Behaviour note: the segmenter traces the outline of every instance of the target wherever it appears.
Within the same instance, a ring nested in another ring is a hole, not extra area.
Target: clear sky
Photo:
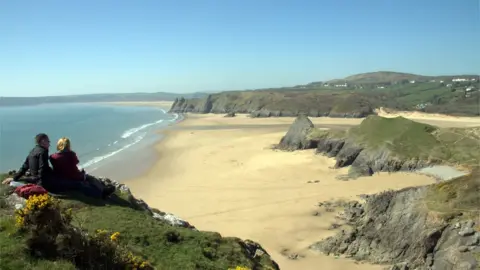
[[[0,96],[31,96],[121,92],[150,92],[157,91],[182,92],[246,89],[293,85],[342,77],[358,73],[383,70],[417,73],[427,75],[480,73],[480,19],[479,0],[215,0],[138,0],[88,0],[76,1],[0,0]]]

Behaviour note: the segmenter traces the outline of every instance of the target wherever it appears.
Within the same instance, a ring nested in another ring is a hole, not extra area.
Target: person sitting
[[[69,139],[65,137],[62,138],[57,141],[57,149],[58,151],[50,156],[50,162],[53,168],[53,172],[58,181],[57,185],[62,186],[66,189],[78,189],[89,196],[106,198],[112,194],[116,189],[112,186],[106,186],[95,178],[78,169],[79,160],[75,152],[71,150],[71,143]]]
[[[79,160],[75,152],[71,150],[71,144],[69,139],[65,137],[62,138],[57,141],[57,149],[59,151],[55,153],[50,156],[50,162],[52,165],[54,173],[57,177],[68,180],[79,181],[85,180],[85,173],[79,170],[77,166],[79,164]]]
[[[44,133],[40,133],[35,136],[35,141],[36,145],[29,153],[21,167],[18,172],[16,172],[14,176],[6,179],[1,183],[5,184],[9,184],[17,182],[22,178],[22,181],[35,184],[42,185],[51,181],[53,175],[52,170],[49,165],[49,157],[48,150],[50,146],[50,141],[48,136]],[[31,175],[24,177],[28,170]]]

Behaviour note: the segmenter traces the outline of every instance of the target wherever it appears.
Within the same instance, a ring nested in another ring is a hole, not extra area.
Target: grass
[[[158,269],[167,270],[172,269],[223,269],[234,268],[239,265],[254,268],[254,264],[260,269],[271,269],[272,263],[266,256],[261,256],[261,261],[255,263],[246,255],[246,249],[238,238],[224,237],[217,233],[211,232],[201,232],[183,228],[174,227],[154,219],[147,213],[135,209],[125,201],[120,198],[113,202],[104,203],[77,194],[74,198],[60,200],[62,207],[73,209],[73,225],[92,234],[98,229],[114,232],[119,232],[121,241],[129,250],[144,257]],[[75,269],[72,263],[65,261],[52,261],[41,259],[34,259],[25,253],[25,236],[15,233],[15,220],[11,210],[7,208],[4,206],[0,211],[1,220],[0,233],[0,260],[4,269]]]
[[[417,157],[424,158],[438,142],[433,133],[437,128],[429,125],[416,122],[402,117],[392,118],[385,118],[377,116],[368,116],[359,126],[350,128],[348,132],[348,137],[360,144],[374,150],[385,148],[389,149],[396,155],[401,158],[412,158]]]
[[[417,75],[391,72],[376,72],[352,76],[347,79],[352,86],[347,88],[340,88],[329,86],[325,86],[321,83],[314,83],[293,87],[273,88],[250,91],[229,91],[210,95],[214,104],[212,112],[232,111],[246,113],[263,109],[273,111],[283,111],[287,113],[307,112],[316,117],[315,112],[320,112],[321,115],[330,113],[337,114],[367,112],[371,109],[381,107],[402,110],[414,110],[418,104],[430,104],[424,110],[430,113],[442,113],[456,115],[480,115],[478,104],[480,92],[472,93],[471,97],[466,98],[463,89],[470,85],[475,85],[478,89],[478,83],[470,82],[461,83],[453,87],[447,87],[439,82],[444,79],[447,84],[455,76],[434,77],[426,77]],[[199,108],[202,103],[202,99],[189,99],[185,102],[194,107]],[[395,84],[398,80],[423,80],[422,82],[401,84]],[[377,87],[384,84],[388,85],[383,89],[378,89]],[[434,78],[437,82],[428,82]],[[470,78],[479,76],[466,76]],[[344,79],[337,82],[343,83]]]
[[[428,187],[426,199],[427,207],[432,211],[439,213],[444,217],[448,219],[454,217],[462,216],[463,217],[476,219],[477,225],[480,224],[480,170],[475,170],[471,174],[456,179],[435,184]],[[480,231],[480,227],[479,226],[476,230]]]
[[[346,138],[360,145],[369,150],[389,150],[392,156],[402,159],[413,159],[437,161],[445,164],[457,166],[462,166],[472,170],[479,166],[480,154],[480,127],[464,128],[440,128],[426,124],[416,122],[402,117],[392,118],[385,118],[377,116],[368,116],[360,125],[351,128],[346,131],[330,130],[321,130],[313,129],[309,137],[318,139],[327,138]]]

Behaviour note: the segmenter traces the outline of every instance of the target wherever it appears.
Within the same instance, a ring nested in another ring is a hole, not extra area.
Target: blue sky
[[[41,1],[3,0],[0,4],[0,96],[35,96],[119,92],[149,92],[158,91],[181,92],[246,89],[292,85],[342,77],[358,73],[382,70],[388,70],[432,75],[469,73],[480,74],[480,13],[478,0],[311,0],[307,1],[263,0],[145,0],[137,1],[107,0],[59,1],[49,0]]]

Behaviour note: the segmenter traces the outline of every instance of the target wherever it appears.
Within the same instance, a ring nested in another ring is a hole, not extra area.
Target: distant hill
[[[344,78],[340,79],[336,79],[323,82],[329,84],[345,83],[361,85],[364,84],[392,84],[407,83],[411,81],[421,82],[446,81],[451,81],[454,79],[465,79],[478,78],[479,75],[453,75],[431,76],[427,76],[415,74],[407,73],[396,72],[386,71],[379,71],[377,72],[372,72],[364,73],[348,76]]]
[[[34,97],[0,97],[0,107],[5,106],[13,106],[32,105],[52,103],[78,103],[101,102],[111,102],[134,101],[172,101],[181,96],[188,98],[199,98],[207,96],[209,94],[200,92],[187,94],[181,94],[161,92],[155,93],[124,93],[102,94],[71,95],[67,96],[56,96]]]
[[[225,113],[230,112],[249,113],[255,117],[284,116],[295,116],[302,113],[306,113],[310,116],[351,117],[362,117],[374,113],[375,108],[382,107],[401,110],[458,115],[480,115],[480,88],[478,75],[461,75],[427,76],[413,74],[384,71],[351,75],[345,78],[322,82],[313,82],[308,84],[289,87],[236,91],[228,91],[209,95],[202,98],[190,98],[186,97],[176,100],[171,108],[171,112],[218,113]]]
[[[406,80],[410,81],[411,80],[421,80],[426,81],[431,79],[434,77],[412,74],[408,73],[404,73],[384,71],[377,72],[372,72],[353,75],[346,77],[342,79],[335,79],[326,82],[331,83],[343,82],[356,83],[360,84],[365,83],[377,83],[394,82]]]

